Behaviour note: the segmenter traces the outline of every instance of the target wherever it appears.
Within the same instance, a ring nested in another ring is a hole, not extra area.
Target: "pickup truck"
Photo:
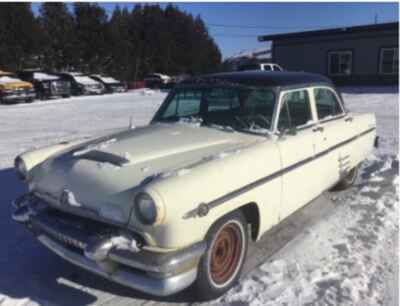
[[[18,198],[14,203],[13,219],[27,227],[41,243],[63,258],[87,270],[124,285],[155,295],[163,296],[173,294],[191,285],[195,286],[197,293],[208,297],[221,295],[234,285],[238,279],[246,256],[249,240],[257,241],[267,231],[327,190],[348,188],[356,181],[359,166],[377,144],[375,118],[373,114],[353,114],[347,111],[340,95],[330,80],[320,75],[304,73],[252,71],[214,74],[182,81],[172,90],[147,126],[122,131],[96,139],[62,143],[21,154],[15,158],[15,168],[20,178],[29,187],[29,193]]]
[[[12,103],[27,102],[33,102],[36,95],[33,85],[31,83],[20,80],[17,76],[10,72],[2,71],[0,69],[0,104]]]

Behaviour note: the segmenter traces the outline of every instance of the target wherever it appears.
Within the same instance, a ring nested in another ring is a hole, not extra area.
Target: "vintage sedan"
[[[261,235],[328,189],[349,187],[356,180],[358,167],[376,145],[376,122],[373,114],[351,114],[345,108],[341,96],[330,81],[322,76],[304,73],[285,72],[279,73],[257,71],[215,74],[184,81],[172,90],[148,126],[126,130],[89,141],[65,142],[19,155],[14,162],[19,177],[29,186],[29,193],[16,200],[13,219],[30,229],[40,242],[63,258],[83,268],[116,282],[155,295],[163,296],[173,294],[193,284],[198,293],[208,297],[217,296],[225,292],[238,280],[246,255],[249,239],[257,241]]]

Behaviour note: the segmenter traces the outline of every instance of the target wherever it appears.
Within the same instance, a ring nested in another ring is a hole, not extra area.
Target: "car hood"
[[[51,196],[56,204],[64,192],[68,192],[73,203],[66,203],[73,206],[88,209],[105,215],[114,214],[113,218],[124,224],[128,222],[133,204],[134,195],[146,184],[156,178],[167,177],[169,172],[181,169],[224,151],[233,149],[256,141],[258,137],[206,127],[198,127],[194,125],[185,123],[175,124],[154,124],[146,127],[129,130],[105,137],[93,140],[67,150],[45,161],[33,170],[33,188],[41,195],[46,194]]]
[[[12,81],[14,82],[0,83],[0,88],[7,90],[24,89],[29,89],[33,88],[33,85],[31,83],[22,81]]]

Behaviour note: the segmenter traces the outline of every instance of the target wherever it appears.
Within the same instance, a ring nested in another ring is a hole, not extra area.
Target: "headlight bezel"
[[[14,168],[16,172],[19,179],[23,181],[27,181],[29,177],[29,173],[25,163],[23,159],[19,156],[17,156],[14,161]]]
[[[157,222],[159,215],[158,209],[154,199],[147,193],[145,192],[140,192],[135,196],[134,201],[134,209],[136,218],[144,225],[148,225],[149,226],[153,225]]]

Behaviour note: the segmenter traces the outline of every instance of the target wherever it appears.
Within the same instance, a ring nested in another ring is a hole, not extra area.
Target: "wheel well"
[[[239,208],[243,213],[247,221],[251,226],[251,237],[254,242],[257,239],[259,231],[260,223],[260,215],[258,207],[256,203],[249,203]]]

